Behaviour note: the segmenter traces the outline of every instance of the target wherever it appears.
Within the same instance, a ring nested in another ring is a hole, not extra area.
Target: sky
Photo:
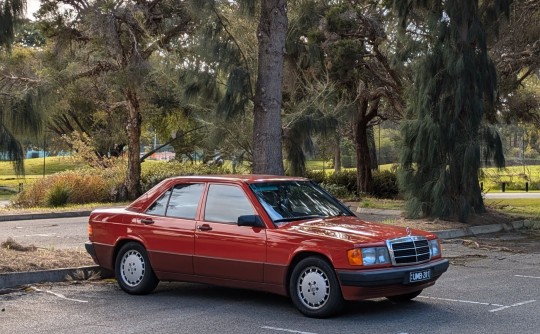
[[[39,9],[40,1],[41,0],[27,0],[27,17],[31,19],[33,19],[33,13],[37,11]]]

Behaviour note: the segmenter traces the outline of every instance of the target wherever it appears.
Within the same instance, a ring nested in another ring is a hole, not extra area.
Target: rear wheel
[[[128,293],[133,294],[147,294],[154,290],[159,282],[152,269],[145,249],[141,244],[134,242],[129,242],[121,247],[116,258],[115,269],[115,273],[119,286]]]
[[[290,279],[289,290],[291,298],[294,304],[300,312],[309,317],[315,317],[320,318],[332,316],[340,312],[344,306],[344,302],[339,284],[332,266],[324,259],[317,257],[309,257],[300,261],[294,268]]]
[[[415,298],[422,293],[423,290],[418,290],[420,291],[417,291],[406,294],[391,296],[385,297],[388,299],[395,302],[408,302]]]

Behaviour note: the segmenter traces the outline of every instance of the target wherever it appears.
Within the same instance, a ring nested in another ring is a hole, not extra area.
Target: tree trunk
[[[486,210],[482,195],[482,191],[480,187],[479,180],[479,173],[477,168],[474,174],[473,179],[477,181],[476,182],[472,182],[471,186],[472,188],[472,193],[473,195],[471,201],[476,214],[482,214],[486,212]],[[466,217],[463,218],[466,219]]]
[[[253,174],[269,174],[280,175],[284,174],[282,151],[282,137],[281,116],[282,94],[283,60],[284,55],[286,34],[288,26],[287,13],[287,0],[268,0],[261,3],[261,14],[258,29],[259,52],[258,59],[258,76],[254,101],[253,156]]]
[[[374,127],[369,125],[367,135],[368,133],[368,142],[370,150],[370,152],[371,166],[372,170],[377,170],[379,165],[379,163],[377,153],[377,146],[375,143],[375,134]]]
[[[140,112],[140,107],[136,91],[128,89],[125,94],[127,102],[128,113],[128,117],[126,129],[128,140],[128,164],[125,184],[128,198],[130,200],[137,198],[140,194],[140,177],[141,173],[140,152],[141,123],[142,123]]]
[[[359,194],[367,193],[371,193],[373,189],[373,183],[370,151],[368,137],[367,124],[369,120],[365,116],[367,112],[368,101],[360,102],[358,114],[354,122],[354,128],[355,144],[357,159],[357,190]]]
[[[357,163],[357,189],[359,194],[366,193],[371,193],[373,189],[373,184],[370,151],[368,143],[367,130],[365,125],[357,124],[357,130],[355,136],[356,143]]]

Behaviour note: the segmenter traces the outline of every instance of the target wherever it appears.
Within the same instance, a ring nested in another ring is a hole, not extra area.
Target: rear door
[[[183,183],[175,185],[168,190],[151,205],[139,221],[139,234],[145,242],[154,271],[193,274],[194,234],[198,207],[205,187],[204,183]]]
[[[249,200],[241,186],[229,184],[210,184],[208,189],[202,218],[197,224],[197,228],[195,232],[195,246],[194,271],[196,275],[253,282],[262,282],[264,262],[266,261],[266,228],[257,227],[237,226],[238,216],[256,214],[254,207]]]

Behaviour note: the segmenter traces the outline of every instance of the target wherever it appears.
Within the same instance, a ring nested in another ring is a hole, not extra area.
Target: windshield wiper
[[[274,220],[274,223],[287,222],[301,220],[316,218],[325,218],[325,216],[317,215],[308,215],[310,216],[305,216],[291,217]]]

